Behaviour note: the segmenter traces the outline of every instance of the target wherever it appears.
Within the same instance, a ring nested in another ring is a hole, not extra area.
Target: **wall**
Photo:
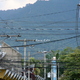
[[[17,72],[21,73],[22,68],[21,63],[21,57],[22,55],[17,51],[11,47],[9,46],[11,45],[9,45],[4,42],[2,42],[2,46],[1,50],[2,52],[6,52],[6,54],[4,58],[3,58],[1,62],[2,62],[2,65],[1,66],[10,70],[14,70],[12,71]],[[16,61],[20,61],[20,62],[16,62]],[[5,61],[4,62],[4,60],[5,60]]]

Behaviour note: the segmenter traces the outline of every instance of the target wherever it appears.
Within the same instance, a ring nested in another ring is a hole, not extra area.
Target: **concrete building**
[[[8,69],[15,72],[20,74],[22,70],[21,61],[22,57],[21,53],[20,53],[13,48],[9,46],[11,45],[9,45],[4,42],[2,42],[2,44],[0,48],[0,53],[1,51],[0,56],[0,68]]]

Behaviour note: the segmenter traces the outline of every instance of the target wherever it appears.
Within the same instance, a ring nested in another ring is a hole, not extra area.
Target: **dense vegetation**
[[[61,55],[60,57],[60,61],[66,64],[62,66],[65,68],[64,69],[63,72],[62,76],[63,75],[60,80],[80,80],[80,50],[79,49],[75,49],[74,52],[66,55]]]
[[[58,70],[57,68],[59,75],[58,73],[58,78],[59,76],[60,80],[80,80],[80,51],[79,47],[74,49],[70,48],[72,47],[69,47],[65,48],[65,49],[61,51],[60,50],[54,51],[49,52],[51,53],[46,54],[47,63],[46,67],[47,71],[48,72],[46,73],[51,72],[51,60],[55,55],[57,60]],[[44,75],[44,60],[37,60],[34,58],[30,58],[30,64],[35,64],[34,74],[36,75],[40,75],[40,76],[44,77],[43,73]],[[47,80],[50,80],[50,78],[47,78]]]

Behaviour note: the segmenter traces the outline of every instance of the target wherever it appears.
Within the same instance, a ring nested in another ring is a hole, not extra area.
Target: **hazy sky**
[[[5,10],[12,9],[16,9],[22,7],[24,7],[26,4],[31,3],[32,4],[36,2],[38,0],[0,0],[0,10]]]

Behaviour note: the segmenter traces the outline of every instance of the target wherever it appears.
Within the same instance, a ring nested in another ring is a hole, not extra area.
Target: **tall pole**
[[[79,46],[78,39],[77,35],[78,37],[78,18],[80,17],[80,13],[79,10],[80,4],[77,5],[76,14],[76,25],[75,29],[76,37],[77,46]]]
[[[24,47],[24,80],[26,80],[26,47]],[[26,45],[26,39],[24,39],[24,45]]]
[[[15,41],[20,41],[24,42],[24,80],[26,80],[26,42],[29,41],[36,41],[34,40],[29,40],[23,39],[25,40],[17,40]],[[30,78],[28,76],[29,79],[27,80],[30,80]],[[28,58],[29,58],[29,57],[28,56]],[[29,65],[29,64],[28,63],[28,65]]]
[[[44,53],[44,79],[46,80],[46,55],[47,51],[45,51],[41,52]]]
[[[40,52],[38,53],[43,53],[44,55],[44,79],[46,80],[46,55],[47,51],[42,51],[44,52]]]
[[[30,80],[30,62],[29,64],[30,58],[30,52],[28,52],[28,80]]]
[[[26,41],[28,40],[25,39],[23,40],[17,40],[15,41],[20,41],[24,42],[24,68],[23,66],[24,71],[23,72],[24,76],[24,80],[26,80],[26,48],[25,44],[26,46]]]
[[[44,51],[44,79],[46,80],[46,53]]]

